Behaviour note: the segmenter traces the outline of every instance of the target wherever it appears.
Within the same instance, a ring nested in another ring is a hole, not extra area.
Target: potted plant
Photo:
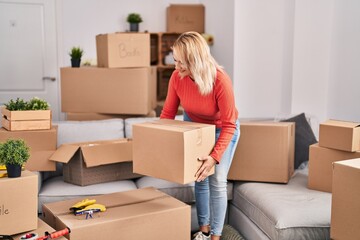
[[[29,151],[31,150],[23,139],[9,139],[4,142],[5,143],[0,143],[0,165],[5,165],[7,170],[7,173],[9,178],[13,178],[20,177],[21,175],[21,169],[24,163],[29,159],[30,155]]]
[[[142,19],[140,15],[141,14],[135,13],[130,13],[127,18],[127,21],[130,25],[130,31],[134,32],[138,32],[139,30],[139,23],[143,22],[142,21]]]
[[[73,47],[69,53],[69,54],[71,58],[71,66],[74,67],[80,67],[81,59],[83,55],[84,51],[79,47]]]

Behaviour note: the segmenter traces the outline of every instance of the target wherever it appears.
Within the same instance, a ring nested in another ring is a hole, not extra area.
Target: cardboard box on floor
[[[308,184],[308,188],[310,189],[332,193],[333,163],[337,161],[352,159],[356,158],[360,158],[360,151],[354,152],[350,152],[333,149],[330,148],[320,147],[319,144],[314,144],[309,147],[309,161]]]
[[[349,160],[344,161],[334,162],[333,167],[332,203],[331,212],[331,224],[330,235],[331,239],[338,240],[336,239],[347,240],[358,239],[360,235],[360,189],[359,185],[360,181],[360,158]]]
[[[156,91],[156,78],[157,74],[156,67],[132,68],[106,68],[88,67],[72,68],[68,67],[66,68],[61,68],[61,106],[62,112],[85,113],[95,113],[124,114],[135,114],[146,115],[157,107]]]
[[[86,142],[79,143],[65,144],[61,145],[57,150],[50,158],[50,160],[63,163],[63,177],[64,181],[70,183],[82,186],[106,182],[135,178],[141,176],[138,174],[134,174],[132,167],[132,141],[128,139],[119,139],[115,140],[110,140]]]
[[[24,240],[24,238],[20,239],[26,234],[30,234],[33,233],[38,235],[38,237],[44,237],[46,232],[51,233],[55,232],[55,229],[54,229],[47,224],[42,220],[39,217],[38,219],[38,225],[37,229],[19,234],[12,236],[14,240]],[[55,239],[60,240],[66,240],[66,238],[62,236],[63,237],[58,237]]]
[[[21,131],[8,131],[4,128],[0,128],[0,142],[4,142],[9,138],[17,139],[19,138],[24,139],[27,144],[30,148],[30,157],[26,163],[25,166],[26,169],[32,171],[56,171],[56,164],[48,158],[56,151],[57,147],[57,126],[53,126],[50,130],[43,130]]]
[[[5,235],[12,235],[36,229],[37,228],[38,208],[38,176],[30,171],[24,170],[21,175],[21,177],[15,178],[8,178],[6,177],[0,178],[0,187],[1,191],[0,198],[0,234]]]
[[[133,171],[140,174],[155,177],[182,184],[186,184],[196,180],[194,176],[203,162],[197,160],[198,157],[206,156],[210,154],[215,144],[215,125],[186,122],[177,120],[161,119],[133,125]],[[214,167],[210,173],[214,174]]]
[[[98,67],[111,68],[143,67],[150,67],[150,33],[122,33],[117,33],[100,34],[96,36],[96,40],[97,62]]]
[[[201,33],[205,33],[205,6],[202,4],[171,4],[167,8],[167,32],[183,33],[189,31],[195,31]]]
[[[72,230],[69,236],[69,240],[88,239],[86,240],[111,239],[119,239],[134,240],[143,239],[145,235],[147,240],[152,240],[167,239],[178,240],[189,239],[191,216],[190,206],[154,188],[144,188],[128,191],[96,196],[89,199],[95,199],[97,203],[105,205],[107,210],[99,214],[95,213],[93,217],[86,220],[84,215],[76,216],[68,211],[70,207],[83,199],[75,199],[51,203],[43,205],[43,217],[46,223],[58,230],[68,227]]]
[[[233,180],[240,180],[266,182],[270,182],[287,183],[291,177],[294,171],[295,125],[295,123],[281,122],[242,122],[240,125],[241,134],[229,172],[228,179]]]
[[[360,151],[360,122],[353,122],[334,120],[329,120],[320,124],[319,131],[319,146],[324,147],[353,152]]]

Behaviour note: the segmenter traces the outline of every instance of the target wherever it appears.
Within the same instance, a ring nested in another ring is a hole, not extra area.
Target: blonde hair
[[[201,94],[206,95],[212,92],[216,76],[217,69],[221,69],[221,68],[211,54],[210,49],[206,41],[199,33],[190,31],[181,34],[175,42],[173,48],[176,52],[179,58],[179,59],[190,72],[192,77],[197,85]]]

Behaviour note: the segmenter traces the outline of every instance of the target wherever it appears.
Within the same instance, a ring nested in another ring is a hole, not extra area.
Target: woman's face
[[[178,70],[181,77],[189,76],[190,74],[190,72],[186,65],[178,58],[178,55],[175,49],[173,49],[173,54],[175,65],[175,69]]]

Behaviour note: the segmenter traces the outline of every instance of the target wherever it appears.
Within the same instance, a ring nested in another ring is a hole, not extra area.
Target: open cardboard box
[[[114,140],[108,140],[87,142],[67,144],[62,144],[50,158],[50,160],[63,163],[63,175],[64,181],[74,184],[82,186],[105,182],[135,178],[141,176],[132,172],[132,141],[129,139],[118,139]]]

